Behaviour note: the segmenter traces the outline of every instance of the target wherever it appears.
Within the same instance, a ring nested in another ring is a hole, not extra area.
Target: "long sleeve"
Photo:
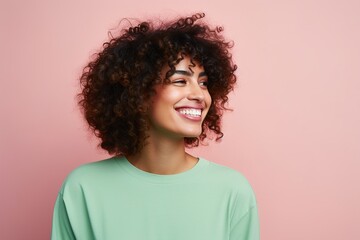
[[[73,232],[69,219],[63,197],[61,193],[59,193],[56,201],[54,209],[52,227],[51,240],[74,240],[76,239]]]

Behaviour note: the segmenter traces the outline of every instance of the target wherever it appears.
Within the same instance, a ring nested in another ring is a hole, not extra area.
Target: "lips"
[[[177,108],[176,111],[182,116],[188,119],[195,120],[201,120],[202,109],[200,108],[194,108],[185,107],[181,108]]]
[[[184,108],[183,108],[182,109],[178,109],[178,112],[181,114],[187,115],[195,117],[201,116],[201,109]]]

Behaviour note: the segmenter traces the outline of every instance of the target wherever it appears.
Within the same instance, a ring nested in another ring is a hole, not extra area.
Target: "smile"
[[[179,113],[195,117],[201,116],[201,110],[199,109],[181,109],[180,108]]]
[[[177,110],[181,115],[185,115],[187,117],[197,118],[201,117],[202,110],[201,109],[187,108],[180,108],[182,109],[177,109]]]

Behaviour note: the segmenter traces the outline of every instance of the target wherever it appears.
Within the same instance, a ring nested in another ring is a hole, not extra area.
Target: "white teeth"
[[[202,116],[201,115],[201,110],[199,109],[181,109],[178,111],[182,114],[191,116],[196,117]]]

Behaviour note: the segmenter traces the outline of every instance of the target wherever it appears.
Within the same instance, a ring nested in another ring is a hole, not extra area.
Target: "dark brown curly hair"
[[[154,85],[159,84],[166,84],[168,78],[175,72],[175,65],[182,60],[182,56],[186,55],[204,67],[208,77],[208,90],[212,98],[212,103],[208,113],[202,124],[202,134],[196,138],[185,138],[186,147],[196,146],[207,137],[207,133],[212,132],[216,135],[216,140],[222,139],[221,124],[222,113],[226,109],[225,105],[228,101],[228,93],[233,90],[236,79],[234,73],[236,66],[232,60],[232,56],[229,51],[233,44],[225,40],[221,34],[222,28],[218,27],[213,29],[200,20],[205,16],[202,12],[189,17],[170,22],[163,22],[157,26],[150,22],[142,22],[135,27],[126,28],[120,32],[119,36],[113,37],[107,42],[103,44],[103,48],[84,69],[80,79],[82,89],[78,95],[78,103],[90,128],[101,141],[100,146],[110,154],[119,155],[131,155],[140,151],[146,143],[148,125],[148,113],[151,97],[155,94]],[[160,73],[166,64],[170,67],[165,79],[161,79]]]

